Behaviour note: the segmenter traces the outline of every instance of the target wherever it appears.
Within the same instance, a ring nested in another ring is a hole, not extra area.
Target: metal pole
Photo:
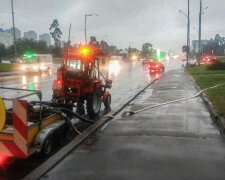
[[[67,48],[71,47],[70,46],[70,36],[71,28],[71,24],[70,22],[69,31],[68,39]]]
[[[201,52],[201,48],[202,50],[201,43],[201,22],[202,16],[201,18],[202,14],[202,0],[200,0],[200,6],[199,19],[199,58],[200,60]]]
[[[86,19],[87,15],[85,13],[85,42],[87,45],[87,41],[86,28]]]
[[[189,59],[188,61],[189,56],[190,46],[190,0],[188,0],[188,17],[187,32],[187,48],[188,46],[187,53],[187,67],[189,63],[188,64]]]
[[[13,0],[11,0],[12,16],[13,28],[14,45],[14,48],[15,58],[17,58],[17,52],[16,45],[16,41],[15,28],[14,15],[13,4]]]

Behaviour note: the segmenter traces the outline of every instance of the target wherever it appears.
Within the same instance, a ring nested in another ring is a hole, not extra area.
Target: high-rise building
[[[17,28],[15,26],[15,33],[16,39],[20,39],[21,37],[21,31]],[[12,37],[14,37],[13,32],[13,28],[9,28],[11,29],[7,29],[4,31],[10,33]]]
[[[47,33],[42,33],[44,34],[40,34],[39,37],[39,41],[43,41],[46,42],[47,46],[50,46],[51,44],[51,39],[49,34]]]
[[[37,33],[34,31],[31,30],[27,32],[24,32],[24,39],[30,39],[37,40]]]
[[[7,47],[8,47],[13,44],[13,35],[12,37],[11,33],[4,31],[2,32],[0,32],[0,44],[4,44],[6,48]]]

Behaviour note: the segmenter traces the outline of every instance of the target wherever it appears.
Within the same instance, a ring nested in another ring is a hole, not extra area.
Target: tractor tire
[[[84,115],[85,114],[84,103],[83,101],[78,101],[77,104],[77,110],[76,110],[79,115]]]
[[[47,138],[44,143],[42,150],[43,155],[47,156],[53,153],[54,147],[54,142],[52,137],[51,136]]]
[[[108,94],[104,103],[104,104],[106,108],[110,107],[111,103],[111,94]]]
[[[87,112],[89,116],[93,117],[98,115],[101,107],[101,97],[100,93],[97,93],[97,91],[95,91],[88,97],[86,105]]]

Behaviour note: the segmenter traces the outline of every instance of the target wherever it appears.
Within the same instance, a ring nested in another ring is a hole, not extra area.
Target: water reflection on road
[[[132,62],[130,63],[114,63],[110,65],[108,69],[109,73],[109,77],[113,82],[112,88],[110,92],[112,96],[112,108],[118,106],[118,104],[122,103],[128,99],[134,92],[139,90],[155,79],[161,75],[158,73],[151,73],[150,75],[148,68],[143,66],[140,62]],[[19,75],[16,79],[9,80],[0,82],[0,86],[7,87],[15,88],[19,88],[33,90],[41,90],[43,95],[43,100],[50,100],[52,96],[52,85],[53,81],[56,77],[56,72],[52,73],[44,73],[40,74],[36,73],[23,74]],[[22,91],[15,91],[0,89],[0,96],[2,97],[15,98],[23,95],[27,93]],[[176,62],[173,62],[172,68],[168,63],[165,68],[172,70],[175,66]],[[25,99],[29,100],[33,100],[37,97],[31,97]],[[107,68],[104,69],[104,75],[107,71]]]

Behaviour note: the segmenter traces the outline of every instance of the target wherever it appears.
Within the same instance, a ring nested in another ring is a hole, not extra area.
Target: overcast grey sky
[[[187,18],[177,12],[181,9],[187,11],[187,0],[14,0],[15,22],[16,26],[22,31],[35,30],[38,34],[50,31],[48,29],[53,19],[57,18],[63,33],[62,39],[67,40],[69,24],[72,23],[72,29],[71,34],[73,42],[84,42],[84,13],[98,13],[99,17],[88,17],[87,28],[88,36],[93,35],[99,40],[103,39],[109,43],[115,45],[120,48],[128,47],[130,42],[131,47],[141,48],[141,45],[146,42],[151,42],[155,48],[159,48],[166,51],[169,50],[181,51],[181,46],[185,44],[186,40]],[[225,0],[203,0],[203,7],[209,7],[203,16],[203,39],[208,39],[215,36],[216,32],[225,37]],[[12,27],[10,0],[0,0],[0,27],[7,28]],[[198,37],[197,32],[193,27],[198,27],[199,0],[191,0],[191,39]]]

